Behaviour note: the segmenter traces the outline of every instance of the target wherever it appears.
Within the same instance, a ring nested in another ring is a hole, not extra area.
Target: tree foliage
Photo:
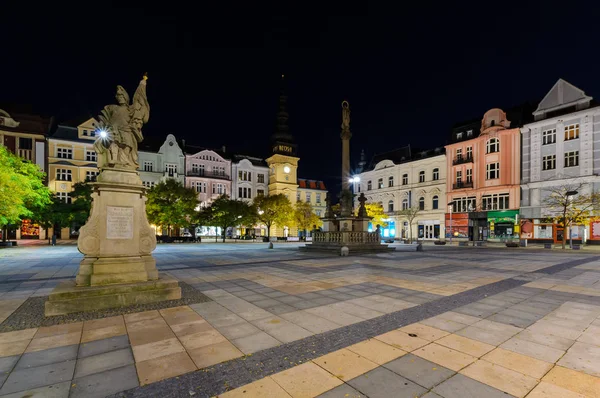
[[[52,199],[50,191],[44,184],[44,174],[37,165],[23,159],[9,152],[6,147],[0,145],[0,228],[10,224],[18,224],[20,220],[33,217],[35,210],[51,203]]]
[[[412,226],[415,218],[417,217],[421,210],[418,206],[414,206],[406,209],[400,210],[397,214],[402,218],[407,220],[409,227],[409,241],[412,242]]]
[[[83,226],[87,221],[91,210],[93,186],[86,182],[80,182],[73,185],[73,191],[68,194],[72,199],[71,207],[72,211],[71,221]]]
[[[195,210],[199,203],[195,190],[185,187],[179,182],[173,179],[168,179],[165,181],[161,182],[148,191],[147,196],[146,209],[149,222],[156,225],[167,227],[170,235],[172,227],[179,227],[187,225],[197,212]]]
[[[315,214],[312,205],[308,202],[299,201],[296,202],[294,212],[294,222],[297,227],[301,230],[305,231],[314,227],[312,226],[320,226],[321,222],[320,218]]]
[[[267,237],[270,237],[270,230],[273,225],[283,226],[289,224],[293,221],[294,208],[288,198],[282,194],[275,194],[277,195],[263,196],[259,196],[254,199],[254,205],[257,211],[257,217],[267,228]]]
[[[223,241],[224,243],[226,231],[228,227],[234,227],[240,225],[253,225],[257,216],[255,208],[251,205],[241,200],[230,199],[227,195],[221,195],[212,202],[210,206],[203,209],[198,215],[197,221],[205,225],[217,226],[221,228]]]
[[[371,222],[373,226],[379,225],[383,228],[387,227],[388,225],[387,221],[383,221],[389,217],[385,213],[382,204],[378,203],[365,203],[365,207],[367,211],[367,215],[372,218]],[[356,209],[356,214],[358,214],[358,209]]]
[[[586,185],[581,183],[577,184],[566,184],[547,189],[547,195],[543,201],[546,215],[559,225],[565,227],[565,233],[563,233],[562,248],[565,249],[567,234],[567,228],[571,228],[573,225],[584,224],[588,218],[597,215],[600,204],[600,194],[594,192],[586,193]]]

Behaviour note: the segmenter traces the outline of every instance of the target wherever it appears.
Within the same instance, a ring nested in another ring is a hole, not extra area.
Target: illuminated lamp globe
[[[109,135],[108,134],[106,130],[101,130],[100,129],[99,134],[101,138],[105,138]]]

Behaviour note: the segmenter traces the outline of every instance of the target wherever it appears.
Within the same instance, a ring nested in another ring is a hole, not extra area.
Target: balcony
[[[461,156],[457,156],[453,161],[453,165],[457,165],[467,163],[472,163],[473,161],[473,156],[471,155],[464,156],[460,155]]]
[[[453,189],[460,189],[469,188],[473,188],[473,183],[472,181],[470,182],[458,182],[453,184]]]
[[[192,177],[204,177],[220,179],[229,180],[230,178],[227,174],[221,173],[217,173],[202,171],[187,171],[187,176]]]
[[[26,160],[32,161],[32,150],[28,149],[18,149],[18,156]]]

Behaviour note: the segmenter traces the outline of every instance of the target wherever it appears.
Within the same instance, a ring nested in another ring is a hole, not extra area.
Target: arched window
[[[402,202],[402,209],[404,210],[408,209],[409,205],[408,207],[408,198],[404,198]]]
[[[370,179],[367,183],[367,190],[372,190],[372,182]]]
[[[439,203],[439,199],[437,195],[434,195],[432,199],[432,209],[436,210],[437,208],[438,210]]]
[[[394,185],[394,177],[392,176],[391,175],[388,179],[388,187],[393,187]]]
[[[388,203],[388,212],[393,212],[394,210],[394,204],[393,200],[390,200]]]
[[[421,183],[425,182],[425,171],[420,171],[419,174],[419,182]]]
[[[434,181],[439,180],[439,168],[435,168],[434,167],[433,172],[432,178]]]
[[[424,197],[420,197],[419,200],[419,210],[425,210],[425,199]]]
[[[403,174],[402,179],[402,185],[408,185],[408,174]]]
[[[486,153],[492,153],[499,152],[499,140],[495,138],[491,138],[491,139],[487,141],[486,146]]]

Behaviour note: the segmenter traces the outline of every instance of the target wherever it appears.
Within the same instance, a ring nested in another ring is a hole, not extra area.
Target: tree
[[[83,226],[87,221],[91,210],[93,186],[85,182],[80,182],[73,185],[73,190],[68,194],[72,199],[71,207],[72,209],[72,214],[71,221]]]
[[[378,203],[365,203],[365,207],[367,211],[367,215],[372,218],[371,222],[373,226],[379,225],[383,228],[387,227],[388,225],[387,221],[383,221],[389,217],[385,213],[382,204]],[[355,213],[358,214],[358,208]]]
[[[11,153],[4,146],[0,145],[0,227],[4,230],[2,235],[5,242],[7,233],[6,226],[10,224],[18,224],[20,220],[30,218],[35,215],[33,211],[37,208],[41,208],[51,203],[51,194],[48,188],[44,184],[44,174],[37,165],[23,159]]]
[[[161,182],[148,191],[147,195],[146,210],[149,222],[156,225],[167,226],[168,230],[168,235],[171,236],[171,228],[185,225],[189,222],[190,218],[196,215],[196,208],[199,204],[196,191],[190,188],[186,188],[179,182],[173,179],[168,179],[165,181]]]
[[[72,218],[72,205],[66,203],[60,198],[56,196],[53,196],[52,201],[49,205],[45,205],[37,208],[33,211],[34,215],[31,217],[31,221],[38,224],[39,226],[47,231],[51,228],[62,228],[70,226]],[[47,233],[47,238],[50,244],[51,235]]]
[[[567,232],[575,224],[581,224],[589,217],[595,214],[600,204],[600,196],[597,192],[585,193],[586,184],[578,183],[566,184],[547,189],[548,194],[542,202],[549,217],[553,219],[555,223],[563,226],[564,230],[562,241],[562,249],[565,249],[567,236]]]
[[[412,227],[414,219],[415,219],[420,212],[421,211],[419,207],[418,206],[414,206],[406,209],[401,210],[397,213],[400,217],[404,218],[408,221],[409,229],[409,241],[412,242]]]
[[[253,225],[256,219],[256,211],[253,206],[241,200],[235,200],[231,199],[226,195],[221,195],[212,202],[210,206],[203,209],[200,213],[198,218],[203,224],[217,226],[221,228],[223,242],[225,242],[227,228],[239,225]]]
[[[308,202],[299,201],[296,202],[294,212],[294,217],[295,225],[306,234],[306,230],[321,224],[320,218],[314,213],[312,205]]]
[[[283,226],[293,221],[294,208],[288,198],[282,194],[275,194],[277,195],[263,196],[259,196],[254,199],[254,205],[257,211],[257,219],[266,225],[267,229],[267,237],[270,238],[270,230],[273,225]]]

